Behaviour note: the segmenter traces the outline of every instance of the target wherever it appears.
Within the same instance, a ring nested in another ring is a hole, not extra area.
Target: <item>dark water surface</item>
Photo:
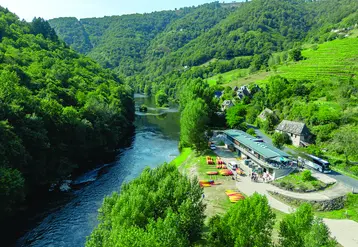
[[[16,242],[16,246],[57,247],[79,247],[84,246],[86,238],[97,224],[97,210],[101,205],[104,197],[115,191],[119,191],[121,184],[138,176],[146,166],[155,167],[162,163],[171,161],[178,153],[177,147],[179,136],[179,113],[174,109],[156,109],[151,98],[146,98],[136,94],[136,106],[146,104],[149,108],[148,114],[137,113],[136,120],[136,130],[131,147],[121,151],[116,162],[107,165],[101,169],[97,169],[89,172],[76,179],[75,183],[91,182],[80,189],[70,192],[70,199],[61,205],[56,205],[56,208],[49,209],[46,215],[42,217],[32,224],[33,226],[25,235]]]

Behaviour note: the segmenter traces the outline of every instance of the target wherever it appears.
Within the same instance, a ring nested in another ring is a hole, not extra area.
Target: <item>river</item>
[[[97,210],[101,205],[104,197],[115,191],[119,191],[122,183],[137,177],[146,166],[153,168],[164,162],[169,162],[178,155],[179,123],[179,114],[176,109],[156,109],[152,98],[143,97],[142,95],[135,95],[136,107],[144,103],[148,106],[148,113],[144,114],[137,112],[135,121],[136,129],[133,139],[132,145],[127,149],[121,150],[115,162],[94,170],[82,175],[73,182],[77,183],[88,182],[88,184],[70,192],[69,199],[62,204],[50,209],[39,219],[31,224],[31,228],[27,230],[24,236],[17,240],[15,246],[58,247],[79,247],[84,246],[86,238],[98,223],[97,220]]]

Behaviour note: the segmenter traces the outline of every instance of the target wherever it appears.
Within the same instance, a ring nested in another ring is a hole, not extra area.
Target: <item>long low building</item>
[[[276,179],[287,175],[296,169],[296,162],[294,162],[293,157],[279,149],[252,136],[240,130],[227,130],[223,132],[226,140],[226,144],[233,146],[238,153],[239,156],[245,155],[249,159],[262,168],[263,172],[267,173],[268,172],[273,179]]]

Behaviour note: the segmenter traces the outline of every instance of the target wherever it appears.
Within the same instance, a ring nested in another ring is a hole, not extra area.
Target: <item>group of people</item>
[[[263,181],[264,182],[268,182],[274,179],[272,177],[268,172],[264,172],[263,174],[259,174],[255,172],[252,172],[251,177],[251,181],[256,182],[260,181],[259,180],[259,179]]]

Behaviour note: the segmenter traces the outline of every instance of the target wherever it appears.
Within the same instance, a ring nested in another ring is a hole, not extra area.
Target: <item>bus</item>
[[[330,167],[330,163],[327,161],[315,156],[308,154],[302,153],[301,156],[298,157],[298,162],[302,164],[303,166],[307,167],[312,168],[322,173],[330,173],[331,171],[329,165]]]

